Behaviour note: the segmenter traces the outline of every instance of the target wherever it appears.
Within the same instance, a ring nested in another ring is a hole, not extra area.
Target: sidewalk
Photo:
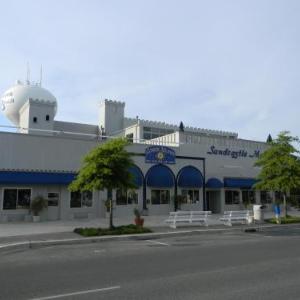
[[[108,227],[109,222],[109,218],[100,218],[96,219],[92,219],[90,220],[84,219],[65,221],[51,221],[35,223],[29,222],[16,222],[0,223],[0,239],[7,237],[21,236],[38,235],[48,234],[69,233],[73,232],[74,228],[79,227]],[[168,231],[170,229],[168,225],[164,222],[168,217],[167,215],[163,215],[159,216],[143,216],[144,220],[145,218],[144,226],[151,228],[153,231],[162,230]],[[131,224],[134,222],[134,215],[129,217],[124,217],[120,218],[114,217],[114,224],[115,226]],[[221,225],[223,224],[218,219],[222,216],[219,214],[212,214],[209,224],[210,226]]]
[[[0,248],[8,244],[56,241],[72,240],[80,242],[80,240],[87,240],[87,238],[82,237],[77,234],[73,233],[74,228],[79,227],[108,227],[109,220],[104,218],[98,218],[100,219],[85,220],[59,221],[54,221],[35,223],[20,222],[12,223],[0,223]],[[223,215],[217,214],[212,214],[209,224],[209,227],[197,226],[183,226],[176,229],[172,229],[163,222],[167,219],[167,215],[157,216],[145,216],[145,226],[151,228],[153,231],[153,235],[167,234],[171,234],[183,232],[200,232],[227,231],[240,229],[241,226],[226,227],[218,219]],[[115,226],[133,223],[133,217],[126,217],[122,218],[114,218],[114,224]],[[274,217],[272,212],[265,212],[265,218]],[[300,216],[300,211],[294,211],[289,214]],[[105,237],[106,239],[110,237]]]

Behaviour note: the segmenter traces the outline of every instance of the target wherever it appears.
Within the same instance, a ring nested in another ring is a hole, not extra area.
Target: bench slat
[[[250,224],[251,212],[248,210],[244,210],[242,211],[224,211],[223,217],[219,219],[224,223],[224,225],[232,226],[232,222],[237,222]]]
[[[170,223],[170,227],[175,228],[176,228],[176,223],[186,223],[190,224],[195,223],[202,223],[206,226],[208,226],[208,218],[211,214],[211,211],[178,211],[174,212],[170,212],[169,216],[167,220],[165,220],[166,223]]]

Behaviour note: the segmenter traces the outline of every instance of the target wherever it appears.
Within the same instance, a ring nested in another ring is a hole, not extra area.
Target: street
[[[0,299],[31,299],[218,299],[300,299],[300,226],[291,228],[273,229],[265,229],[261,232],[251,233],[238,232],[234,233],[203,234],[187,236],[177,236],[152,240],[137,240],[115,241],[84,245],[60,246],[7,253],[2,253],[0,260],[0,284],[1,290]]]

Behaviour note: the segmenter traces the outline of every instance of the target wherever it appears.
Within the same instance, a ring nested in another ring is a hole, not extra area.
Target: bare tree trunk
[[[286,198],[286,194],[284,191],[283,196],[283,202],[284,216],[286,219],[287,215],[287,203]]]
[[[113,200],[111,199],[109,200],[110,210],[110,216],[109,225],[110,229],[113,229],[114,228],[113,221]]]

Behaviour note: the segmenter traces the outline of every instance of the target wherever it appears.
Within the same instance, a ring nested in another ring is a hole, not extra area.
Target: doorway
[[[221,208],[220,195],[220,191],[209,190],[211,191],[206,191],[206,199],[209,211],[212,211],[212,213],[221,213]]]
[[[48,209],[48,220],[53,221],[58,220],[59,218],[59,211],[60,193],[57,191],[52,191],[47,193]]]

